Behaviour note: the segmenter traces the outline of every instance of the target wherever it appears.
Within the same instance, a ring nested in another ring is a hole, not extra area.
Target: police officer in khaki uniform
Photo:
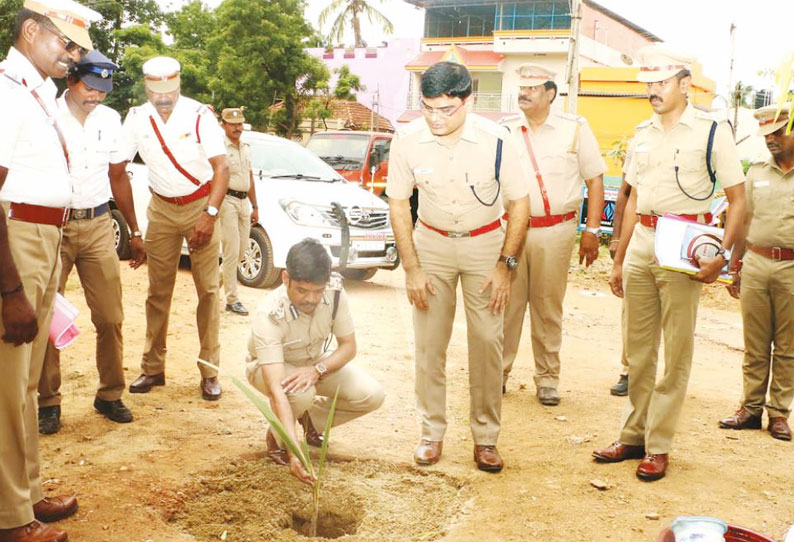
[[[786,127],[789,121],[790,105],[786,104],[778,117],[776,104],[755,111],[759,124],[759,135],[764,136],[771,155],[767,160],[753,163],[747,174],[746,253],[742,242],[738,244],[732,256],[731,269],[737,274],[730,290],[735,297],[740,297],[744,329],[745,353],[743,367],[743,397],[741,407],[734,415],[719,422],[721,427],[731,429],[761,429],[764,405],[769,416],[768,431],[776,439],[791,441],[791,430],[787,422],[794,394],[794,133],[786,134]],[[768,388],[770,400],[765,403]]]
[[[646,83],[650,104],[655,114],[637,128],[627,181],[633,188],[626,208],[621,237],[610,278],[610,286],[617,297],[625,297],[625,347],[629,365],[629,399],[619,440],[607,448],[592,452],[597,461],[612,462],[642,458],[636,475],[644,480],[658,480],[666,474],[670,447],[686,392],[692,360],[697,307],[702,284],[714,282],[729,259],[728,252],[739,235],[744,217],[744,178],[729,124],[716,122],[688,102],[687,93],[690,87],[692,59],[656,46],[647,46],[637,52],[641,67],[637,79]],[[722,247],[714,258],[699,258],[699,273],[693,276],[660,268],[654,261],[654,229],[659,216],[669,212],[691,221],[710,222],[709,210],[714,188],[707,163],[707,151],[712,127],[714,134],[711,163],[730,203]],[[665,336],[665,368],[661,380],[656,382],[658,349],[661,331]]]
[[[132,231],[130,266],[136,270],[145,260],[145,251],[136,218],[121,140],[121,122],[119,114],[101,103],[113,87],[112,75],[118,67],[98,50],[88,52],[72,69],[67,78],[67,90],[59,100],[59,123],[65,135],[71,163],[72,200],[60,250],[62,265],[58,291],[63,293],[70,271],[76,266],[96,330],[96,362],[99,375],[99,384],[93,406],[109,419],[118,423],[132,422],[133,415],[121,400],[124,387],[122,331],[123,316],[120,273],[108,201],[111,195]],[[61,383],[60,356],[58,350],[48,344],[39,385],[39,432],[43,434],[56,433],[60,427]]]
[[[221,113],[222,127],[225,133],[225,141],[229,171],[229,185],[219,212],[223,261],[222,266],[222,279],[226,296],[226,310],[241,315],[248,315],[248,311],[238,298],[237,289],[237,271],[239,262],[244,255],[249,241],[250,226],[258,221],[258,209],[253,174],[251,168],[251,150],[249,145],[240,140],[245,120],[242,108],[224,108]],[[250,210],[245,199],[250,200]]]
[[[180,94],[180,65],[174,58],[156,57],[145,62],[142,68],[148,101],[142,105],[131,108],[123,124],[126,158],[131,160],[138,151],[148,167],[148,179],[152,195],[147,213],[148,223],[145,242],[148,261],[149,290],[146,302],[147,331],[142,362],[142,374],[130,386],[131,393],[147,393],[155,386],[164,386],[167,329],[171,302],[183,241],[188,240],[192,273],[198,297],[196,317],[200,344],[199,358],[217,366],[220,361],[219,326],[219,275],[220,231],[215,226],[220,205],[226,193],[229,176],[223,134],[210,108]],[[204,400],[218,400],[222,394],[216,370],[198,363],[201,374],[200,387]]]
[[[339,393],[332,425],[342,424],[378,409],[384,400],[384,391],[380,384],[363,370],[349,363],[356,354],[355,333],[347,296],[342,287],[342,278],[337,275],[331,276],[331,260],[324,247],[314,239],[306,239],[291,247],[286,258],[286,270],[282,272],[282,285],[269,294],[254,315],[247,362],[247,376],[252,385],[270,398],[272,407],[293,440],[297,441],[294,422],[297,418],[304,429],[307,442],[314,446],[322,446],[322,437],[314,427],[324,428],[335,392]],[[297,458],[282,449],[269,429],[267,436],[268,455],[278,463],[290,466],[291,472],[303,482],[313,483]],[[337,339],[337,349],[329,349],[332,334]]]
[[[518,148],[522,149],[522,167],[530,173],[528,183],[531,211],[525,243],[520,253],[510,299],[505,310],[504,339],[504,379],[506,383],[518,351],[525,311],[529,304],[537,396],[542,405],[553,406],[559,404],[560,351],[562,340],[562,316],[571,252],[574,246],[577,228],[577,212],[581,204],[583,179],[588,189],[588,213],[585,230],[581,234],[579,261],[589,266],[598,256],[601,216],[603,205],[603,173],[607,170],[595,137],[584,117],[550,110],[557,93],[553,71],[536,64],[528,64],[519,68],[520,85],[518,101],[522,114],[502,120]]]
[[[413,457],[420,466],[436,463],[440,458],[446,426],[446,354],[455,316],[457,283],[461,281],[467,322],[470,396],[470,424],[475,443],[474,457],[479,469],[498,473],[504,464],[496,448],[500,428],[503,332],[503,311],[510,294],[510,269],[515,268],[528,217],[527,183],[517,149],[504,128],[467,111],[472,83],[466,67],[450,62],[439,62],[423,73],[421,108],[424,116],[400,130],[392,145],[387,188],[392,224],[406,276],[406,291],[413,310],[416,348],[416,394],[423,435]],[[409,201],[415,185],[420,193],[417,225],[414,232]],[[499,219],[503,213],[502,198],[508,202],[509,217],[506,234]]]
[[[69,160],[62,132],[57,122],[56,87],[51,78],[61,78],[92,44],[87,30],[90,22],[102,18],[99,14],[70,0],[26,0],[17,15],[14,30],[14,44],[0,65],[0,208],[0,304],[0,360],[3,366],[0,387],[0,539],[4,542],[60,542],[68,539],[65,531],[38,523],[56,521],[75,513],[78,501],[73,497],[44,497],[41,482],[38,445],[36,390],[40,375],[60,269],[59,244],[72,190],[69,174]]]

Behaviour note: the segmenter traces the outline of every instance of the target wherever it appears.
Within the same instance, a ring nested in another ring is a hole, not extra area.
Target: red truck
[[[348,181],[360,183],[363,187],[378,195],[382,195],[385,189],[388,172],[389,151],[393,134],[382,132],[350,131],[327,131],[313,134],[305,147],[313,152],[341,174]]]

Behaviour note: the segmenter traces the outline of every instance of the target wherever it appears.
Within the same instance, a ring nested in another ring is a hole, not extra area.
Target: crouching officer
[[[334,394],[339,390],[333,425],[340,425],[377,409],[384,402],[383,386],[361,369],[348,363],[356,355],[356,343],[352,318],[340,276],[331,276],[331,260],[324,247],[314,239],[304,239],[289,250],[281,286],[269,294],[254,315],[247,362],[247,376],[252,385],[270,398],[272,409],[282,422],[291,438],[297,441],[294,422],[296,417],[303,427],[308,444],[320,447],[323,438],[314,428],[324,428]],[[292,473],[303,482],[311,483],[311,479],[298,460],[279,446],[272,432],[268,429],[267,438],[268,455],[277,463],[290,466]],[[328,350],[331,334],[337,338],[336,350]]]
[[[732,256],[731,267],[737,275],[729,291],[736,297],[740,295],[744,331],[745,353],[743,365],[743,405],[734,415],[718,422],[725,429],[761,429],[764,406],[769,416],[768,432],[776,439],[791,441],[791,430],[787,422],[794,396],[794,278],[794,216],[791,211],[794,200],[794,134],[785,134],[791,109],[787,104],[777,117],[777,105],[772,105],[756,111],[755,116],[759,123],[759,135],[763,136],[772,156],[751,166],[747,174],[747,212],[745,220],[747,235],[746,254],[743,247],[737,247]],[[769,401],[765,401],[768,387]]]

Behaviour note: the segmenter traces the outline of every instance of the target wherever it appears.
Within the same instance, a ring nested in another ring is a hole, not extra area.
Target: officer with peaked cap
[[[3,376],[0,383],[0,541],[61,541],[67,538],[66,532],[40,523],[55,521],[73,514],[78,507],[75,497],[44,498],[41,485],[36,412],[36,386],[39,381],[60,265],[58,249],[61,237],[61,228],[71,196],[68,153],[56,117],[56,87],[51,78],[63,78],[71,64],[79,60],[84,49],[92,48],[87,29],[89,23],[100,18],[99,14],[70,0],[26,0],[17,15],[14,30],[14,44],[0,65],[0,118],[3,128],[0,132],[0,300],[2,307],[0,322],[0,359],[3,365]]]
[[[99,384],[93,406],[113,422],[124,423],[132,421],[132,414],[120,399],[125,386],[123,369],[122,324],[123,317],[120,272],[108,200],[111,196],[132,230],[130,266],[137,269],[145,259],[145,253],[136,218],[121,137],[121,122],[119,114],[101,103],[113,87],[112,76],[117,66],[99,51],[91,50],[75,65],[67,77],[67,90],[59,100],[59,122],[66,140],[71,162],[72,197],[60,249],[62,267],[58,291],[63,292],[72,268],[76,266],[96,332],[96,363],[99,374]],[[43,434],[55,433],[60,429],[61,391],[60,353],[48,343],[39,385],[39,432]]]
[[[214,113],[205,105],[180,94],[180,65],[174,58],[160,56],[146,61],[142,67],[148,102],[130,109],[123,126],[126,145],[124,156],[130,161],[138,151],[149,169],[148,181],[153,194],[148,209],[149,221],[145,240],[148,262],[149,289],[146,304],[147,328],[142,363],[142,374],[130,386],[131,393],[148,393],[152,387],[165,385],[166,340],[170,307],[183,240],[188,240],[193,277],[198,297],[197,320],[200,343],[198,358],[215,365],[220,362],[219,328],[219,270],[218,261],[220,233],[215,224],[220,206],[227,191],[229,175],[222,129],[218,126]],[[207,400],[220,399],[221,390],[216,371],[198,363],[202,378],[200,384],[202,397]]]
[[[517,354],[526,307],[529,305],[537,398],[543,405],[552,406],[559,404],[560,351],[562,340],[562,312],[571,254],[575,241],[577,228],[577,212],[581,204],[583,180],[588,189],[588,217],[580,241],[579,260],[588,266],[597,258],[603,202],[603,176],[606,166],[593,133],[584,117],[551,110],[551,105],[557,95],[554,72],[541,65],[527,64],[519,69],[519,85],[518,102],[522,113],[501,121],[509,129],[513,140],[521,151],[522,167],[528,172],[531,210],[526,239],[519,256],[510,299],[505,310],[503,371],[506,382]]]
[[[258,209],[254,181],[251,166],[251,150],[249,145],[240,140],[245,120],[242,108],[224,108],[221,113],[222,127],[225,133],[225,142],[229,167],[229,185],[220,210],[221,241],[223,254],[222,271],[222,279],[226,296],[226,310],[241,315],[248,315],[248,311],[240,301],[237,292],[237,271],[240,260],[244,255],[249,242],[250,226],[258,221]],[[250,200],[251,209],[245,199]]]
[[[624,347],[629,366],[629,403],[619,439],[607,448],[592,452],[599,462],[616,462],[628,459],[642,459],[635,474],[645,481],[657,480],[665,476],[671,444],[686,393],[693,353],[696,315],[702,283],[713,283],[729,260],[729,252],[741,232],[745,209],[744,177],[729,125],[715,121],[689,103],[687,95],[692,82],[691,69],[693,59],[656,46],[648,46],[637,52],[641,65],[637,78],[645,83],[654,115],[637,127],[631,161],[626,178],[632,189],[609,282],[614,294],[625,299]],[[663,269],[655,263],[654,248],[655,227],[659,216],[668,213],[693,222],[710,222],[709,210],[715,186],[707,162],[710,146],[710,163],[730,203],[722,246],[714,258],[699,258],[700,271],[695,276]],[[664,336],[665,367],[661,380],[656,381],[660,330]]]
[[[791,440],[791,430],[787,422],[794,396],[794,281],[794,215],[791,210],[794,199],[794,133],[786,133],[791,109],[787,103],[778,114],[778,105],[771,105],[757,110],[754,115],[759,123],[758,134],[764,137],[771,156],[753,163],[747,173],[747,243],[738,243],[732,256],[731,267],[736,276],[730,294],[740,298],[743,321],[745,352],[743,366],[743,396],[741,406],[734,415],[718,422],[723,429],[761,429],[764,406],[767,411],[769,422],[767,428],[772,437],[782,440]]]

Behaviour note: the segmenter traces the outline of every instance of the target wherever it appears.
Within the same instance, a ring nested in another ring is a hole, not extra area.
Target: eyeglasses
[[[420,109],[422,113],[428,116],[438,115],[441,118],[450,118],[464,106],[466,102],[464,98],[459,105],[440,108],[432,108],[426,104],[422,99],[420,102]]]
[[[76,51],[82,56],[87,53],[87,49],[81,46],[74,41],[68,38],[56,29],[51,27],[47,24],[39,24],[44,28],[54,35],[62,43],[64,50],[70,53]]]

